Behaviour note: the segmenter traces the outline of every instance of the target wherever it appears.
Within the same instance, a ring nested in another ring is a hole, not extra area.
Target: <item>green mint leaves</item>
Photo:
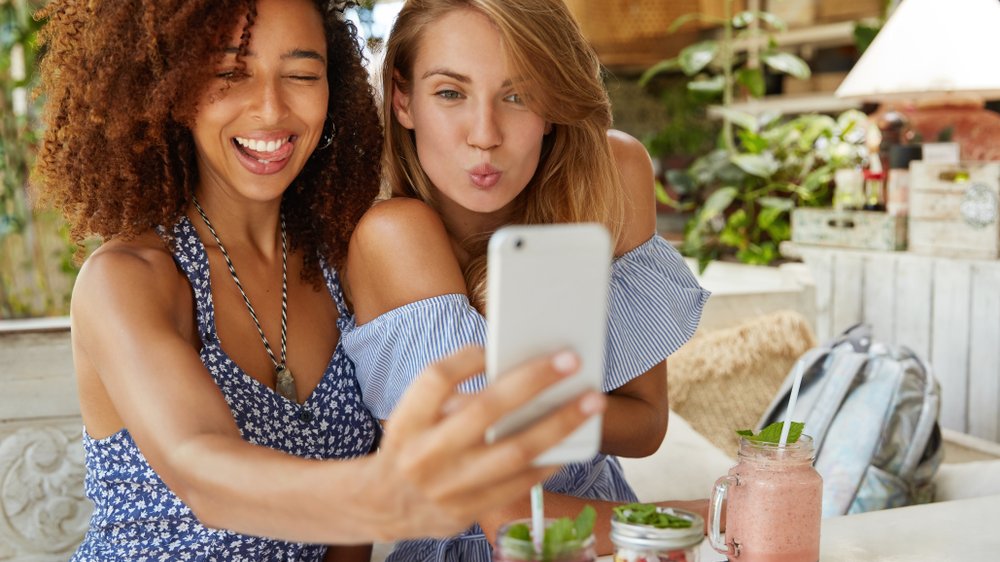
[[[513,539],[524,541],[531,542],[531,532],[527,524],[516,524],[509,528],[506,536]]]
[[[575,536],[577,540],[581,541],[593,534],[594,525],[596,520],[596,511],[591,505],[585,505],[577,517],[574,523]]]
[[[649,525],[658,528],[689,528],[693,524],[690,520],[662,511],[655,504],[631,503],[615,507],[613,511],[618,521],[634,524]]]
[[[779,443],[784,422],[774,422],[763,429],[755,436],[751,430],[737,430],[736,433],[752,441],[763,443]],[[787,443],[795,443],[801,435],[805,424],[801,422],[791,422],[787,439]]]
[[[553,561],[569,551],[579,548],[583,541],[592,535],[596,517],[596,510],[587,504],[575,519],[565,517],[557,519],[548,524],[544,534],[541,561]],[[527,542],[527,547],[533,549],[531,531],[528,525],[519,523],[510,527],[504,538]],[[521,560],[536,560],[533,550],[533,552],[514,552]],[[505,545],[504,550],[511,550]]]

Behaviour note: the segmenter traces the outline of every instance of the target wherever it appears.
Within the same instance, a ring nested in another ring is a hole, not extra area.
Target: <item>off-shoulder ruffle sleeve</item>
[[[704,305],[710,295],[709,291],[702,288],[680,254],[662,237],[654,235],[651,239],[616,259],[612,265],[609,293],[609,314],[604,391],[608,392],[623,385],[665,359],[687,341],[697,328]]]
[[[377,419],[387,419],[408,387],[427,365],[467,345],[486,345],[486,320],[472,307],[465,294],[447,294],[414,302],[390,311],[360,326],[354,325],[353,320],[342,323],[342,346],[354,363],[364,403]],[[478,391],[485,387],[485,378],[481,375],[463,384],[460,389],[467,392]]]

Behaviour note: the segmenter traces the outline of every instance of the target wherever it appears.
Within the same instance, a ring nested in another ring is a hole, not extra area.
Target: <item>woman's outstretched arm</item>
[[[523,366],[483,393],[446,409],[455,394],[455,385],[484,368],[483,352],[470,348],[429,367],[410,389],[387,424],[379,454],[350,460],[319,461],[300,458],[242,440],[228,406],[177,320],[176,295],[183,294],[169,253],[118,251],[113,246],[92,256],[78,278],[73,301],[73,335],[77,362],[96,372],[119,417],[155,471],[206,525],[245,533],[311,543],[358,543],[452,534],[554,471],[533,468],[529,462],[603,407],[603,398],[594,392],[578,398],[533,427],[491,446],[482,441],[486,428],[548,386],[576,368],[572,361],[543,358]]]

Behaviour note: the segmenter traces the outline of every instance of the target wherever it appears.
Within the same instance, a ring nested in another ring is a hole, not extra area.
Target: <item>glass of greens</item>
[[[499,531],[493,557],[494,562],[594,562],[596,557],[593,529],[596,516],[595,510],[588,504],[575,519],[569,518],[545,519],[545,531],[541,551],[537,550],[532,539],[530,518],[512,521],[502,526]]]

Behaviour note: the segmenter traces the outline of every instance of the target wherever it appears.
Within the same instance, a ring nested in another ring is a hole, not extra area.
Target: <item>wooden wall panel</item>
[[[800,255],[815,279],[817,306],[817,335],[823,342],[845,329],[855,317],[871,325],[876,339],[890,344],[908,346],[931,366],[942,387],[941,423],[943,427],[1000,443],[1000,261],[921,255],[904,252],[881,252],[794,245],[788,245],[789,255]]]
[[[969,358],[970,370],[968,412],[970,434],[994,441],[1000,441],[1000,421],[997,414],[1000,408],[1000,336],[1000,267],[973,267],[972,290],[972,305],[969,344]]]
[[[970,315],[972,278],[971,265],[966,263],[934,267],[934,281],[933,321],[931,327],[931,366],[941,385],[941,423],[948,428],[963,432],[967,431],[968,424],[966,404],[968,400]]]

